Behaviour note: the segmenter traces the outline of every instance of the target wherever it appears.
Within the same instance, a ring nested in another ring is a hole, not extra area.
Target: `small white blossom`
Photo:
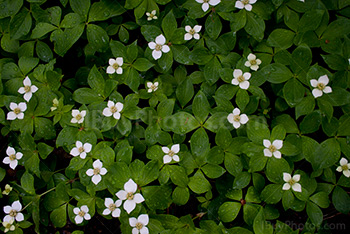
[[[350,162],[349,164],[347,159],[343,157],[344,158],[341,158],[340,162],[340,166],[339,166],[335,169],[339,172],[343,172],[344,176],[349,177],[350,177]]]
[[[56,98],[54,98],[52,102],[53,102],[53,104],[51,108],[50,109],[51,111],[55,111],[59,105],[59,100]]]
[[[234,78],[232,79],[231,83],[234,85],[239,85],[240,88],[245,90],[249,88],[250,84],[248,80],[250,79],[251,75],[249,72],[246,72],[243,74],[242,70],[238,69],[235,69],[233,73]]]
[[[297,1],[304,2],[305,2],[305,0],[299,0]]]
[[[144,197],[139,193],[136,193],[137,189],[138,188],[136,183],[131,179],[129,179],[129,181],[124,184],[124,190],[120,190],[120,191],[116,193],[116,196],[123,201],[125,200],[123,207],[127,212],[129,214],[135,209],[136,205],[137,204],[141,203],[144,201]]]
[[[272,155],[276,158],[281,158],[281,152],[278,150],[281,149],[283,146],[283,141],[281,140],[274,140],[271,145],[271,141],[266,139],[263,140],[263,145],[266,147],[263,152],[266,157],[272,157]]]
[[[24,113],[23,113],[27,108],[27,104],[25,102],[21,102],[18,104],[11,102],[9,106],[12,111],[7,113],[7,120],[15,120],[16,118],[21,119],[25,118],[24,117]]]
[[[201,39],[200,38],[200,37],[199,33],[202,27],[203,26],[197,25],[195,25],[192,29],[192,27],[188,25],[186,26],[185,27],[185,31],[187,32],[184,36],[184,40],[191,40],[193,38],[197,40]]]
[[[72,148],[72,150],[70,152],[71,155],[75,157],[76,156],[80,156],[80,158],[85,159],[88,152],[89,154],[90,150],[91,152],[92,146],[90,143],[86,143],[83,145],[84,144],[80,141],[76,141],[76,147]]]
[[[178,144],[176,144],[172,146],[170,150],[168,147],[162,147],[162,150],[166,155],[163,156],[163,163],[165,164],[170,163],[173,159],[175,162],[179,162],[180,160],[179,156],[177,154],[180,150],[180,145]]]
[[[121,210],[117,207],[120,207],[122,203],[122,200],[116,200],[116,202],[114,202],[112,198],[105,198],[105,202],[104,203],[106,207],[107,208],[103,211],[103,215],[107,215],[112,214],[112,217],[120,217]]]
[[[2,222],[3,227],[5,228],[4,233],[7,233],[9,231],[13,231],[15,230],[15,226],[13,224],[14,220],[12,218],[9,222],[3,221],[5,222]]]
[[[105,107],[102,114],[107,117],[109,117],[113,115],[113,118],[118,119],[120,119],[121,116],[120,111],[122,111],[123,107],[123,104],[119,102],[115,103],[114,102],[109,100],[107,104],[107,105],[106,109]]]
[[[18,199],[17,201],[13,202],[11,206],[8,205],[3,208],[5,214],[8,214],[4,217],[3,221],[6,222],[10,222],[10,221],[15,219],[18,223],[19,222],[24,220],[24,216],[23,215],[20,211],[22,210],[22,206]]]
[[[153,19],[155,20],[159,18],[156,16],[156,10],[152,10],[151,12],[146,12],[147,20],[150,21]]]
[[[320,76],[318,80],[314,79],[311,79],[310,82],[311,86],[315,88],[315,89],[312,90],[312,93],[315,98],[317,98],[323,95],[323,93],[330,93],[332,92],[332,88],[329,86],[325,86],[329,83],[329,79],[327,75]]]
[[[257,0],[238,0],[237,2],[236,0],[235,6],[236,8],[241,9],[246,9],[247,11],[251,11],[252,9],[252,4],[256,3]]]
[[[251,53],[247,56],[248,61],[245,62],[245,66],[248,67],[253,70],[256,71],[258,70],[260,63],[261,65],[261,60],[256,58],[256,55],[255,55]]]
[[[222,0],[197,0],[195,1],[199,3],[203,5],[201,6],[203,11],[206,12],[209,8],[210,6],[208,5],[214,6],[218,5],[221,1]]]
[[[102,178],[101,175],[105,175],[107,173],[107,169],[105,168],[103,168],[103,163],[98,159],[93,162],[93,169],[91,169],[91,168],[86,171],[86,174],[91,177],[92,175],[92,182],[96,185],[100,182]]]
[[[123,72],[122,66],[123,64],[123,58],[121,57],[117,57],[116,59],[110,58],[109,61],[109,66],[107,68],[106,72],[109,74],[117,73],[118,74],[122,74]]]
[[[163,53],[167,53],[170,51],[170,47],[164,43],[166,43],[166,39],[161,33],[160,35],[156,37],[155,42],[149,42],[148,44],[149,48],[153,50],[152,52],[152,56],[155,60],[159,59],[162,55],[162,51]]]
[[[3,163],[5,164],[9,164],[10,168],[14,170],[18,164],[18,160],[20,160],[23,156],[24,155],[20,152],[16,152],[14,148],[9,146],[6,151],[6,153],[8,156],[3,159]]]
[[[34,93],[38,90],[37,86],[31,84],[31,81],[28,76],[23,80],[23,83],[24,87],[19,88],[18,91],[20,94],[24,94],[24,98],[28,103],[31,98],[33,93]]]
[[[73,109],[72,111],[72,115],[73,117],[70,122],[72,123],[76,123],[80,124],[83,123],[85,115],[86,115],[86,111],[85,110],[81,111],[77,110],[78,109]]]
[[[73,210],[74,214],[76,214],[75,220],[76,224],[78,224],[82,223],[84,219],[86,220],[90,220],[91,218],[90,214],[88,213],[89,211],[89,209],[87,205],[83,205],[83,206],[80,207],[82,208],[75,207]]]
[[[233,126],[233,127],[237,129],[238,128],[242,125],[240,124],[245,124],[247,123],[249,119],[247,115],[245,114],[241,114],[240,116],[240,109],[236,108],[235,108],[232,113],[230,113],[227,117],[228,122],[230,122]]]
[[[298,183],[300,179],[300,174],[297,174],[292,177],[291,178],[291,174],[287,173],[283,173],[283,179],[286,183],[283,185],[282,189],[285,190],[289,190],[291,187],[294,191],[299,192],[303,191],[302,190],[301,185]]]
[[[129,218],[129,223],[132,228],[133,226],[132,233],[133,234],[149,234],[149,231],[147,227],[146,226],[149,222],[149,216],[146,214],[141,214],[137,219],[133,217]]]
[[[2,194],[6,195],[10,195],[9,194],[12,190],[13,189],[8,183],[7,185],[6,183],[5,188],[2,192]]]
[[[148,91],[147,89],[147,91],[148,93],[155,92],[158,88],[159,83],[157,82],[151,83],[153,82],[147,82]]]

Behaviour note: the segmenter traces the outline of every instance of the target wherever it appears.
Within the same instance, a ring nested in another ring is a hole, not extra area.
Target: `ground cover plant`
[[[1,57],[0,62],[0,111],[2,164],[0,170],[1,192],[3,208],[1,230],[7,233],[163,233],[216,233],[340,233],[349,230],[350,192],[350,74],[350,0],[98,0],[0,0]]]

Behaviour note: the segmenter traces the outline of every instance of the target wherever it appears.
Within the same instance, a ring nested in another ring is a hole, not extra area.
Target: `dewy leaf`
[[[30,13],[26,8],[22,8],[22,10],[12,18],[10,25],[10,34],[12,39],[19,39],[24,36],[28,34],[31,28],[32,24],[32,19]]]
[[[286,101],[292,108],[301,102],[303,98],[305,93],[305,89],[304,87],[297,79],[293,78],[289,80],[288,80],[284,86],[283,89],[283,94]]]
[[[254,232],[254,233],[259,234],[271,234],[273,233],[273,229],[272,225],[267,222],[265,218],[264,212],[264,208],[262,207],[261,207],[259,212],[256,216],[254,220],[253,226]]]
[[[198,194],[204,193],[210,190],[211,188],[211,186],[208,180],[204,177],[203,173],[199,170],[193,175],[195,176],[191,177],[188,185],[190,189],[194,192]]]
[[[208,63],[212,58],[213,56],[206,48],[202,47],[198,47],[193,50],[190,55],[190,59],[195,63],[199,65],[204,65]]]
[[[155,65],[148,60],[144,58],[138,58],[133,64],[133,66],[136,70],[141,71],[143,72],[148,70]]]
[[[70,5],[72,9],[74,12],[79,14],[85,19],[87,19],[88,14],[90,7],[90,0],[70,0]]]
[[[203,128],[198,128],[200,129],[196,130],[194,134],[192,135],[190,144],[191,148],[192,155],[195,157],[196,161],[201,162],[204,160],[209,151],[210,147],[209,142],[209,138],[206,132]]]
[[[96,66],[94,65],[92,69],[90,71],[88,77],[88,83],[91,88],[99,94],[102,95],[104,95],[105,85],[105,81],[102,75],[98,70]]]
[[[323,220],[323,215],[322,211],[318,206],[311,202],[307,202],[306,207],[306,211],[312,223],[317,227],[319,227],[321,224]]]
[[[267,45],[273,47],[284,49],[286,49],[292,46],[295,35],[295,33],[289,30],[283,29],[275,29],[269,36],[267,40]]]
[[[88,24],[87,27],[86,31],[87,33],[87,38],[89,42],[89,43],[92,47],[93,48],[98,51],[101,52],[105,51],[108,47],[109,41],[109,36],[108,36],[106,31],[102,28],[101,27],[94,24]]]
[[[116,16],[120,15],[125,12],[125,10],[121,4],[117,1],[111,0],[101,0],[101,1],[93,3],[89,12],[88,22],[97,21],[103,21]]]
[[[35,27],[32,32],[31,37],[31,38],[35,39],[39,38],[56,29],[57,29],[57,27],[51,24],[43,22],[39,22]]]
[[[99,102],[103,101],[103,98],[93,90],[89,88],[79,88],[81,89],[77,89],[73,94],[73,99],[78,102],[82,104],[89,104],[95,102]]]
[[[67,221],[67,212],[66,210],[67,204],[65,204],[61,206],[52,211],[50,215],[50,219],[55,227],[60,228],[64,227],[66,225]]]
[[[262,145],[264,139],[269,139],[270,137],[270,132],[266,124],[258,122],[259,121],[248,121],[247,126],[247,132],[248,138],[258,145]]]
[[[2,19],[11,16],[15,15],[21,8],[23,4],[23,0],[4,0],[0,2],[0,19]]]
[[[173,34],[177,27],[177,24],[173,11],[170,11],[163,19],[162,24],[162,28],[166,38],[171,38]]]
[[[192,108],[193,113],[197,119],[202,124],[204,123],[207,118],[210,111],[210,105],[205,94],[201,91],[199,91],[193,99]]]
[[[33,175],[32,175],[26,171],[22,176],[21,179],[21,185],[27,193],[32,194],[30,195],[35,195],[34,180],[34,179]]]
[[[350,210],[350,197],[347,193],[347,192],[343,190],[340,186],[336,186],[333,192],[332,197],[332,201],[336,210],[337,210],[345,214],[348,214]]]
[[[182,107],[184,107],[192,98],[194,94],[194,90],[193,85],[190,79],[188,78],[187,78],[182,82],[180,83],[176,90],[176,96]]]
[[[205,25],[206,33],[208,33],[209,37],[213,39],[214,40],[216,40],[220,34],[220,33],[222,29],[222,24],[220,18],[217,14],[209,14],[205,22]]]
[[[282,185],[280,184],[269,184],[262,190],[261,195],[260,194],[262,200],[266,202],[268,204],[275,204],[279,202],[281,200],[282,196]]]
[[[319,9],[315,10],[308,11],[304,13],[299,22],[298,28],[298,32],[302,33],[308,31],[312,30],[313,31],[317,29],[321,22],[324,14],[324,10],[317,10]]]
[[[263,19],[258,15],[254,13],[250,12],[247,12],[247,22],[244,28],[246,32],[254,37],[257,41],[261,41],[263,39],[264,35],[265,27],[265,23]]]
[[[237,216],[238,215],[241,208],[241,204],[237,202],[225,202],[219,207],[218,214],[222,221],[225,222],[232,222]]]
[[[266,77],[267,81],[268,81],[275,84],[282,83],[288,80],[293,77],[293,75],[289,69],[285,66],[282,64],[278,63],[274,63],[272,64],[268,64],[270,65],[263,67],[261,71],[262,75]]]
[[[51,36],[52,40],[53,40],[55,45],[54,49],[57,54],[61,56],[63,56],[75,43],[80,37],[84,31],[85,26],[84,24],[80,24],[72,28],[67,29],[66,28],[64,32],[58,30],[54,31],[55,34]]]

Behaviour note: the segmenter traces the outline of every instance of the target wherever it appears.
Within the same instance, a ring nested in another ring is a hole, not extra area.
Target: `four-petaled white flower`
[[[236,8],[241,9],[246,9],[247,11],[251,11],[252,9],[252,4],[256,3],[257,0],[238,0],[237,2],[236,0],[235,6]]]
[[[86,174],[91,177],[92,175],[92,182],[96,185],[100,182],[102,178],[101,175],[105,175],[107,173],[107,169],[103,167],[103,163],[98,159],[93,162],[93,169],[91,169],[91,168],[86,171]]]
[[[75,207],[73,210],[74,214],[76,214],[75,220],[76,224],[78,224],[82,223],[84,219],[86,220],[90,220],[91,218],[90,214],[88,213],[89,209],[87,205],[83,205],[83,206],[80,207],[82,208]]]
[[[115,103],[114,102],[109,100],[107,104],[107,105],[106,109],[105,107],[102,114],[107,117],[109,117],[113,115],[113,118],[118,119],[120,119],[121,116],[120,111],[122,111],[123,107],[123,104],[119,102]]]
[[[107,208],[103,211],[103,215],[107,215],[112,214],[112,217],[120,217],[121,210],[118,207],[122,204],[122,200],[116,200],[116,202],[114,202],[112,198],[105,198],[105,202],[104,203]]]
[[[185,27],[185,31],[187,32],[184,36],[184,40],[191,40],[193,38],[197,40],[201,39],[200,38],[200,37],[199,33],[202,27],[203,26],[197,25],[195,25],[192,29],[192,27],[188,25],[186,26]]]
[[[90,150],[91,152],[92,146],[90,143],[86,143],[83,145],[84,144],[80,141],[76,141],[76,147],[72,148],[72,150],[70,152],[71,155],[74,156],[74,157],[79,155],[81,157],[79,158],[85,159],[88,152],[89,154]]]
[[[243,74],[242,70],[238,69],[235,69],[233,73],[234,78],[232,79],[231,83],[234,85],[240,85],[238,86],[242,89],[248,89],[250,84],[248,80],[250,79],[251,75],[249,72],[246,72]]]
[[[24,87],[19,88],[18,91],[20,94],[24,94],[24,98],[28,103],[31,98],[33,93],[34,93],[38,90],[37,86],[31,84],[31,81],[29,77],[27,76],[23,81],[23,83]]]
[[[156,10],[152,10],[151,12],[146,12],[147,20],[150,21],[153,19],[156,20],[154,19],[158,19],[158,17],[156,15]]]
[[[344,158],[341,158],[340,162],[340,166],[339,166],[335,169],[339,172],[343,172],[344,176],[349,177],[350,177],[350,162],[349,164],[347,159],[343,157]]]
[[[179,156],[177,154],[180,150],[180,145],[178,144],[176,144],[172,146],[170,150],[168,147],[162,147],[162,150],[166,155],[163,156],[163,163],[165,164],[170,163],[173,159],[175,162],[179,162],[180,160]]]
[[[301,185],[298,183],[300,179],[300,174],[297,174],[292,177],[291,178],[291,174],[287,173],[283,173],[283,179],[286,183],[283,185],[282,189],[285,190],[289,190],[291,187],[294,191],[299,192],[303,191],[302,190]]]
[[[5,228],[4,233],[7,233],[9,231],[13,231],[15,230],[15,226],[13,224],[14,220],[12,218],[9,222],[3,221],[5,222],[2,222],[3,227]]]
[[[153,82],[147,82],[148,91],[147,89],[147,91],[148,93],[155,92],[158,88],[159,83],[157,82],[151,83]]]
[[[117,197],[122,200],[126,200],[123,205],[123,207],[127,212],[129,214],[135,209],[136,205],[137,204],[141,203],[144,201],[144,197],[139,193],[135,193],[137,190],[137,184],[131,179],[124,184],[124,190],[121,190],[118,192],[116,194]]]
[[[85,110],[81,111],[77,110],[78,109],[73,109],[72,111],[72,115],[73,117],[70,122],[72,123],[76,123],[80,124],[83,123],[85,115],[86,115],[86,111]]]
[[[306,0],[299,0],[297,1],[303,2]]]
[[[256,55],[255,55],[251,53],[247,56],[248,61],[246,61],[244,65],[247,67],[251,67],[249,68],[255,71],[259,70],[258,69],[260,64],[261,64],[261,60],[256,58]]]
[[[240,109],[236,108],[235,108],[232,113],[230,113],[227,117],[228,122],[229,122],[234,125],[232,126],[237,129],[238,128],[242,125],[240,124],[245,124],[247,123],[249,119],[247,115],[245,114],[241,114],[240,116]]]
[[[10,221],[15,219],[18,223],[19,222],[24,220],[24,216],[23,215],[20,211],[22,210],[22,206],[18,199],[17,201],[13,202],[11,206],[8,205],[3,208],[4,212],[4,213],[8,214],[4,217],[3,221],[6,222],[10,222]]]
[[[23,156],[24,155],[20,152],[16,152],[14,148],[9,146],[6,151],[6,153],[8,156],[3,159],[3,163],[5,164],[9,164],[10,168],[14,170],[18,164],[18,160],[20,160]]]
[[[21,119],[25,118],[24,117],[24,113],[23,113],[27,108],[27,104],[25,102],[21,102],[18,104],[11,102],[9,106],[12,111],[7,113],[7,120],[15,120],[16,118]]]
[[[59,100],[56,98],[54,98],[52,102],[53,102],[52,108],[51,106],[50,109],[51,111],[55,111],[58,107],[59,105]]]
[[[276,158],[281,158],[281,152],[279,151],[283,146],[283,141],[281,140],[274,140],[271,145],[271,141],[266,139],[263,140],[263,144],[266,148],[263,151],[265,156],[270,157],[273,155]]]
[[[109,61],[109,66],[107,68],[106,72],[109,74],[117,73],[118,74],[122,74],[123,72],[122,66],[123,64],[123,58],[121,57],[117,57],[116,59],[110,58]]]
[[[312,93],[315,98],[317,98],[323,95],[323,93],[330,93],[332,92],[332,88],[329,86],[325,86],[329,83],[329,79],[327,75],[320,76],[318,80],[314,79],[312,79],[310,80],[311,86],[315,88],[315,89],[312,90]]]
[[[12,190],[13,189],[8,183],[7,185],[6,183],[5,188],[2,192],[2,194],[6,195],[10,195],[9,194]]]
[[[166,39],[161,33],[160,35],[156,37],[155,42],[149,42],[148,44],[149,48],[153,50],[152,52],[152,56],[155,60],[159,59],[162,55],[162,51],[163,53],[167,53],[170,51],[170,47],[167,45],[165,45],[166,41]]]
[[[221,1],[222,0],[197,0],[195,1],[199,3],[203,5],[201,6],[203,11],[205,12],[209,9],[209,5],[214,6],[218,5]]]
[[[148,225],[149,221],[149,216],[146,214],[141,214],[137,219],[134,217],[129,218],[129,223],[132,228],[133,226],[132,233],[133,234],[149,234],[149,229],[145,226]]]

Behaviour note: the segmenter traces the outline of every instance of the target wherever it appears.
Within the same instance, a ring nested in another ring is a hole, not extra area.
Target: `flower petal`
[[[108,206],[114,203],[114,202],[112,198],[105,198],[104,206],[105,205],[106,207],[110,207]]]
[[[236,130],[237,129],[241,126],[240,122],[235,121],[233,122],[233,126]]]
[[[31,86],[31,81],[28,76],[23,80],[23,84],[26,86]]]
[[[3,163],[6,164],[10,164],[11,161],[9,157],[5,157],[3,160]]]
[[[162,56],[162,52],[161,51],[153,50],[152,53],[152,57],[156,60],[157,60]]]
[[[93,146],[89,143],[85,143],[83,147],[84,147],[84,151],[87,153],[89,153],[91,151],[92,147]]]
[[[190,32],[191,28],[192,30],[191,26],[187,25],[185,27],[185,31],[188,32]]]
[[[201,39],[200,38],[200,35],[197,33],[196,33],[192,36],[197,40]]]
[[[15,201],[14,201],[11,206],[13,207],[11,208],[17,210],[15,211],[20,211],[22,208],[22,206],[20,202],[19,201],[19,200]]]
[[[140,232],[140,234],[149,234],[149,231],[147,227],[145,226],[144,226],[139,230]]]
[[[312,87],[317,87],[318,83],[319,82],[315,79],[311,79],[310,82],[310,83]]]
[[[301,178],[300,174],[296,174],[293,176],[293,180],[297,182],[300,181],[300,176]]]
[[[290,181],[292,177],[291,178],[291,174],[287,173],[283,173],[283,179],[285,182],[289,182]]]
[[[120,119],[121,115],[119,112],[115,112],[113,115],[113,118],[116,119]]]
[[[332,92],[332,88],[330,86],[326,86],[323,90],[324,93],[331,93]]]
[[[230,113],[227,117],[228,122],[232,124],[234,123],[234,114],[232,113]]]
[[[119,199],[124,200],[126,200],[127,196],[127,192],[123,190],[121,190],[117,192],[116,195]]]
[[[18,119],[23,119],[24,118],[24,114],[23,113],[19,113],[17,116]]]
[[[240,123],[242,124],[246,124],[249,120],[248,116],[246,114],[242,114],[240,117]]]
[[[322,75],[324,76],[320,76],[318,80],[319,83],[324,83],[322,84],[327,85],[329,83],[329,79],[327,75]]]
[[[172,161],[172,157],[171,157],[168,155],[164,155],[163,159],[163,163],[166,164],[171,162]]]
[[[91,215],[88,213],[87,212],[84,216],[85,221],[86,220],[90,220],[91,219]]]
[[[244,8],[248,11],[251,11],[252,9],[252,5],[248,4],[246,4]]]
[[[106,168],[101,168],[100,171],[100,175],[104,175],[108,172]]]
[[[172,158],[172,160],[176,161],[174,162],[179,162],[180,160],[179,156],[178,155],[174,155]]]
[[[70,152],[71,155],[74,156],[78,156],[80,153],[77,147],[74,147]]]
[[[18,93],[23,94],[25,93],[25,91],[24,87],[20,87],[18,90]]]
[[[349,177],[350,177],[350,170],[344,170],[343,172],[344,176]]]
[[[238,108],[234,108],[233,113],[232,111],[233,115],[240,115],[240,109]]]
[[[78,214],[80,211],[81,210],[77,207],[76,206],[73,210],[74,214]]]
[[[274,140],[272,144],[272,145],[276,147],[276,149],[281,149],[283,146],[283,141],[281,140]]]
[[[135,208],[136,206],[136,203],[132,200],[126,200],[123,205],[123,207],[126,211],[129,215]]]
[[[277,151],[273,152],[274,157],[278,159],[282,158],[281,157],[281,152],[280,151]]]
[[[86,214],[89,210],[89,209],[87,205],[83,205],[82,207],[81,205],[81,210],[85,212]]]
[[[118,208],[116,209],[112,212],[112,217],[117,218],[115,217],[120,217],[121,210]]]
[[[180,145],[178,144],[173,145],[171,148],[171,152],[172,150],[175,154],[179,152],[180,150]]]
[[[170,47],[167,45],[163,45],[161,50],[163,51],[161,52],[168,53],[170,51]]]
[[[156,43],[154,42],[149,42],[148,45],[150,49],[154,50],[156,46]]]
[[[129,219],[129,223],[131,227],[135,227],[138,222],[138,220],[136,218],[132,217],[130,218]]]
[[[240,82],[239,86],[241,89],[245,89],[245,90],[249,88],[250,84],[249,81],[248,81],[244,80],[246,81]]]
[[[32,85],[31,88],[31,92],[34,93],[38,90],[38,87],[34,85]]]
[[[107,103],[107,107],[110,108],[114,107],[115,105],[116,104],[112,101],[110,99]]]
[[[193,28],[194,29],[196,33],[200,32],[202,28],[203,27],[199,25],[195,25]]]
[[[142,223],[144,225],[148,225],[149,221],[149,216],[146,214],[141,214],[138,218],[138,222]]]
[[[317,89],[313,89],[312,92],[312,93],[315,98],[317,98],[323,95],[323,92],[321,90]]]
[[[11,110],[13,110],[19,106],[15,103],[13,102],[11,102],[9,106]]]
[[[100,182],[102,178],[100,174],[96,174],[98,175],[93,175],[92,178],[92,182],[96,185]]]
[[[16,160],[11,160],[9,165],[11,169],[13,169],[14,170],[18,164],[18,161]]]
[[[290,185],[289,183],[285,183],[282,188],[284,190],[289,190],[291,186]]]
[[[102,214],[105,215],[109,215],[111,212],[111,210],[107,208],[108,209],[104,209]]]
[[[240,82],[239,82],[237,78],[233,78],[235,79],[232,79],[231,84],[235,85],[239,85]]]
[[[15,218],[17,222],[20,222],[24,220],[24,215],[21,213],[17,213],[17,214]]]
[[[157,44],[164,45],[166,41],[166,38],[162,35],[164,34],[160,34],[160,35],[156,37],[155,42]]]
[[[27,108],[27,104],[24,102],[20,102],[18,105],[18,106],[23,113]]]
[[[4,206],[3,209],[5,214],[9,214],[11,212],[12,208],[11,206],[7,205],[8,206]]]
[[[301,185],[298,183],[296,183],[292,185],[292,189],[297,192],[301,192],[302,190]]]
[[[272,145],[271,144],[270,140],[264,139],[263,141],[263,145],[267,148],[268,148]]]
[[[32,92],[28,92],[24,94],[23,98],[28,102],[29,102],[32,96]]]
[[[87,154],[85,153],[87,152],[83,152],[81,153],[80,154],[80,158],[85,159]]]
[[[75,220],[76,224],[79,224],[83,222],[83,217],[82,217],[78,215],[75,217]]]
[[[123,72],[123,70],[120,66],[116,71],[117,74],[122,74]]]
[[[102,113],[104,116],[108,117],[112,116],[113,113],[111,111],[108,107],[106,109],[105,107]]]
[[[17,115],[13,112],[8,112],[7,115],[7,120],[13,120],[17,118]]]
[[[244,7],[244,5],[241,1],[237,0],[235,4],[235,7],[239,9],[243,9]]]
[[[184,36],[184,40],[191,40],[193,36],[189,33],[186,33]]]
[[[247,72],[246,71],[243,75],[243,77],[246,79],[244,80],[249,80],[251,77],[251,73]]]
[[[203,3],[202,6],[201,6],[203,11],[206,12],[209,8],[209,4],[207,3]]]
[[[90,168],[90,169],[87,170],[86,173],[88,176],[93,176],[94,174],[94,170]]]
[[[137,203],[137,204],[141,203],[145,200],[143,196],[139,193],[136,193],[134,196],[133,201]]]
[[[234,69],[233,74],[234,77],[237,78],[240,76],[242,76],[243,73],[242,70],[238,69]]]
[[[135,193],[137,189],[137,184],[131,179],[129,179],[124,185],[124,190],[129,193],[130,192]]]
[[[123,110],[123,106],[124,106],[121,102],[117,102],[116,105],[116,107],[118,111],[119,112]]]
[[[348,162],[348,160],[347,159],[343,157],[342,159],[341,157],[340,164],[342,166],[343,166],[347,164]],[[8,155],[9,155],[9,154],[8,153]]]
[[[162,147],[162,151],[167,154],[169,153],[170,149],[167,147]]]
[[[16,152],[14,148],[10,146],[9,145],[6,151],[6,153],[9,157],[11,155],[16,154]],[[346,161],[345,165],[347,163]],[[341,158],[344,159],[346,158]]]
[[[264,152],[264,156],[269,157],[273,156],[272,155],[272,152],[268,149],[264,149],[263,152]]]
[[[102,168],[103,165],[101,161],[98,159],[99,160],[95,160],[93,163],[93,167],[96,168],[100,168],[98,169]]]
[[[209,3],[210,5],[215,6],[221,2],[221,0],[210,0]]]
[[[121,57],[117,57],[116,59],[116,63],[120,66],[124,65],[123,64],[123,58]]]
[[[247,57],[247,58],[249,61],[254,60],[256,60],[256,56],[254,54],[250,53]]]
[[[116,62],[116,60],[112,58],[110,59],[109,60],[109,65],[113,66]]]
[[[255,71],[257,71],[259,67],[259,66],[255,64],[254,66],[253,64],[250,68]]]

